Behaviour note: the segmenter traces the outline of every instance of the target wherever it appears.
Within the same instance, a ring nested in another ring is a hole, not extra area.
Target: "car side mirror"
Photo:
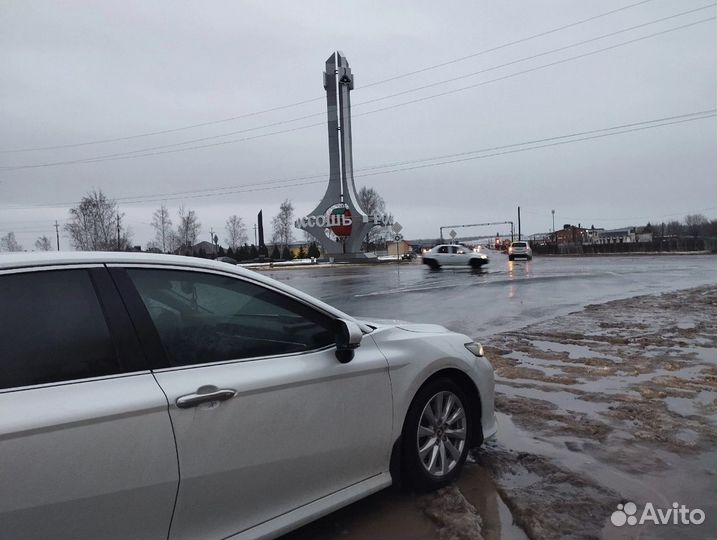
[[[342,319],[337,319],[338,329],[336,339],[336,358],[342,363],[348,363],[354,358],[354,350],[360,346],[363,334],[360,327],[353,321]]]

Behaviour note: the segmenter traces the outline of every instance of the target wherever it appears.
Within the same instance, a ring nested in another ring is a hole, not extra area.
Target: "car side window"
[[[455,246],[450,246],[450,253],[455,254],[458,252],[458,248]]]
[[[442,254],[448,253],[448,249],[447,246],[443,246],[438,249],[438,253],[444,253]]]
[[[85,269],[41,271],[0,275],[0,295],[3,305],[0,313],[0,388],[10,388],[95,377],[119,373],[121,369],[103,312],[88,273]]]
[[[228,276],[191,271],[152,269],[128,269],[128,273],[135,285],[157,329],[171,366],[179,366],[248,358],[298,353],[319,349],[335,343],[334,320],[299,302],[259,285]]]

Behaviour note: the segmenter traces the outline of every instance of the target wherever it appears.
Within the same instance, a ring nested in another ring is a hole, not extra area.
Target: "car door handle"
[[[221,401],[225,401],[232,398],[237,394],[236,390],[230,389],[218,389],[215,387],[210,387],[213,389],[206,391],[202,391],[206,387],[202,387],[195,393],[185,395],[177,398],[176,402],[177,408],[190,408],[206,402]]]

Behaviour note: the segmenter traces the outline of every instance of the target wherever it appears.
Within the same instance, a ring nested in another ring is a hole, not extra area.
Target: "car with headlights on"
[[[435,246],[423,254],[422,259],[422,263],[435,270],[445,266],[450,266],[469,267],[475,269],[479,269],[489,263],[489,258],[478,249],[459,244],[444,244]]]
[[[59,253],[0,254],[0,464],[0,538],[109,538],[226,539],[273,538],[401,480],[423,489],[439,488],[457,478],[469,450],[496,433],[493,371],[477,342],[437,325],[356,319],[312,297],[269,278],[234,265],[188,257],[134,253]]]

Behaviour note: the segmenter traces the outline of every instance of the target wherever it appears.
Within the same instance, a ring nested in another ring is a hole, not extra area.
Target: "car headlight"
[[[483,348],[481,344],[477,342],[470,342],[465,344],[466,349],[468,350],[477,357],[484,357],[484,352]]]

